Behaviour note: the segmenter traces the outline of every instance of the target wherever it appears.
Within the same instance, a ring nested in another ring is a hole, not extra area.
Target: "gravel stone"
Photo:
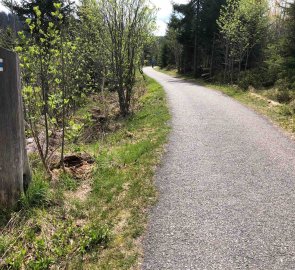
[[[220,269],[224,270],[237,269],[269,270],[274,269],[295,269],[295,143],[278,128],[265,118],[221,93],[182,79],[173,77],[157,72],[151,68],[145,68],[144,72],[165,87],[172,114],[172,130],[163,161],[156,174],[156,182],[159,192],[159,201],[151,211],[147,234],[144,241],[145,256],[143,266],[144,270]]]

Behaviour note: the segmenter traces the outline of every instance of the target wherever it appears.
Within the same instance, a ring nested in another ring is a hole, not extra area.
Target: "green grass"
[[[186,80],[190,80],[198,84],[212,89],[217,90],[235,99],[241,103],[244,104],[259,113],[266,116],[275,124],[279,126],[285,130],[290,133],[295,133],[295,116],[292,112],[293,110],[289,105],[283,104],[275,106],[269,102],[268,97],[265,93],[267,91],[260,91],[258,90],[256,95],[248,91],[244,91],[235,86],[215,83],[209,83],[199,79],[195,79],[191,76],[187,76],[178,74],[176,70],[171,70],[161,69],[157,68],[157,70],[168,75],[177,77],[182,78]]]
[[[159,162],[170,128],[167,122],[170,118],[163,89],[153,80],[147,79],[147,92],[140,100],[140,109],[122,123],[122,127],[114,133],[110,134],[105,138],[87,145],[79,144],[79,151],[85,151],[91,154],[95,159],[95,164],[90,178],[77,181],[66,174],[62,175],[57,182],[51,183],[44,179],[41,169],[35,163],[34,180],[26,196],[22,198],[18,211],[0,215],[2,221],[0,239],[0,269],[66,269],[139,269],[139,263],[142,254],[140,238],[145,230],[147,219],[147,210],[156,200],[157,195],[153,180],[155,168]],[[83,193],[84,188],[89,192]]]

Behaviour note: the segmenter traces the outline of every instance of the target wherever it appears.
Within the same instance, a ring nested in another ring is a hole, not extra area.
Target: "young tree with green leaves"
[[[108,53],[107,32],[100,15],[100,8],[98,2],[94,0],[83,0],[78,7],[78,19],[75,24],[74,34],[79,38],[78,43],[78,60],[80,64],[79,70],[82,71],[80,75],[83,80],[81,90],[90,92],[94,91],[98,92],[106,80],[108,75],[109,60]]]
[[[177,17],[173,14],[170,19],[170,21],[168,25],[168,28],[166,33],[165,42],[168,48],[167,54],[171,53],[170,59],[168,59],[169,63],[173,63],[179,72],[181,72],[182,55],[183,51],[183,46],[179,41],[178,37],[178,33],[175,27],[172,26],[177,25],[178,21]]]
[[[136,80],[136,71],[142,63],[142,56],[144,47],[149,40],[155,27],[155,14],[153,9],[149,5],[148,1],[144,0],[100,0],[99,3],[100,17],[105,27],[106,34],[103,41],[106,45],[108,58],[110,59],[109,74],[109,82],[114,90],[116,90],[118,94],[121,115],[125,117],[130,113],[130,106],[134,87]]]
[[[37,18],[36,22],[30,19],[25,20],[30,30],[30,35],[24,33],[20,33],[20,44],[16,49],[20,56],[22,68],[23,88],[23,95],[25,107],[26,119],[29,125],[31,134],[33,136],[37,146],[39,154],[46,171],[50,174],[50,170],[49,165],[51,157],[56,150],[60,149],[61,153],[61,164],[63,167],[63,162],[65,139],[65,132],[67,125],[67,120],[70,115],[70,102],[73,98],[74,94],[74,90],[77,86],[76,79],[76,70],[75,53],[77,48],[75,39],[71,38],[67,31],[62,26],[63,16],[60,11],[61,5],[55,4],[55,11],[51,14],[55,19],[55,23],[49,22],[46,32],[43,31],[41,16],[41,12],[37,6],[34,9]],[[56,135],[57,133],[61,133],[61,140],[59,144],[55,145],[51,145],[51,137]],[[50,47],[46,46],[50,43]]]
[[[31,19],[32,23],[37,23],[37,21],[42,22],[40,26],[42,30],[46,32],[47,28],[49,27],[49,23],[53,23],[60,24],[53,14],[56,10],[55,5],[58,4],[60,5],[60,13],[62,14],[62,18],[63,24],[67,23],[69,18],[73,11],[74,1],[60,0],[53,0],[49,1],[45,0],[24,0],[18,1],[6,0],[2,0],[3,4],[12,11],[12,13],[16,14],[19,19],[24,23],[27,19]],[[38,8],[40,12],[40,15],[36,16],[35,8]],[[34,30],[32,34],[40,35],[38,31],[34,32]],[[29,29],[27,29],[30,33]]]
[[[240,73],[242,69],[246,70],[248,69],[249,59],[253,49],[264,41],[266,31],[268,24],[268,16],[267,18],[268,5],[267,1],[255,0],[227,0],[227,4],[222,8],[218,23],[224,42],[224,78],[229,79],[233,82],[235,69]]]

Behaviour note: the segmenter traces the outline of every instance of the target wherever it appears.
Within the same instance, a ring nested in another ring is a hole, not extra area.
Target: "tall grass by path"
[[[159,163],[170,128],[168,124],[170,117],[166,102],[165,93],[161,86],[153,80],[148,78],[146,83],[147,91],[140,100],[140,108],[131,116],[121,123],[122,127],[102,140],[87,144],[76,145],[71,148],[88,153],[95,159],[93,170],[89,179],[74,179],[67,175],[62,175],[58,181],[50,183],[45,178],[41,168],[38,164],[33,164],[34,180],[27,194],[20,202],[18,211],[0,214],[0,269],[132,269],[139,269],[139,263],[142,255],[141,244],[141,237],[145,230],[147,219],[147,209],[156,202],[157,193],[153,181],[155,169]]]

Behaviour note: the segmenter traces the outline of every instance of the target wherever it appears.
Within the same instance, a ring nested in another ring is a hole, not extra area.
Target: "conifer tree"
[[[284,72],[283,72],[286,78],[289,83],[289,88],[295,89],[295,3],[291,3],[287,10],[288,17],[287,18],[286,36],[284,41],[283,50],[283,68]]]

